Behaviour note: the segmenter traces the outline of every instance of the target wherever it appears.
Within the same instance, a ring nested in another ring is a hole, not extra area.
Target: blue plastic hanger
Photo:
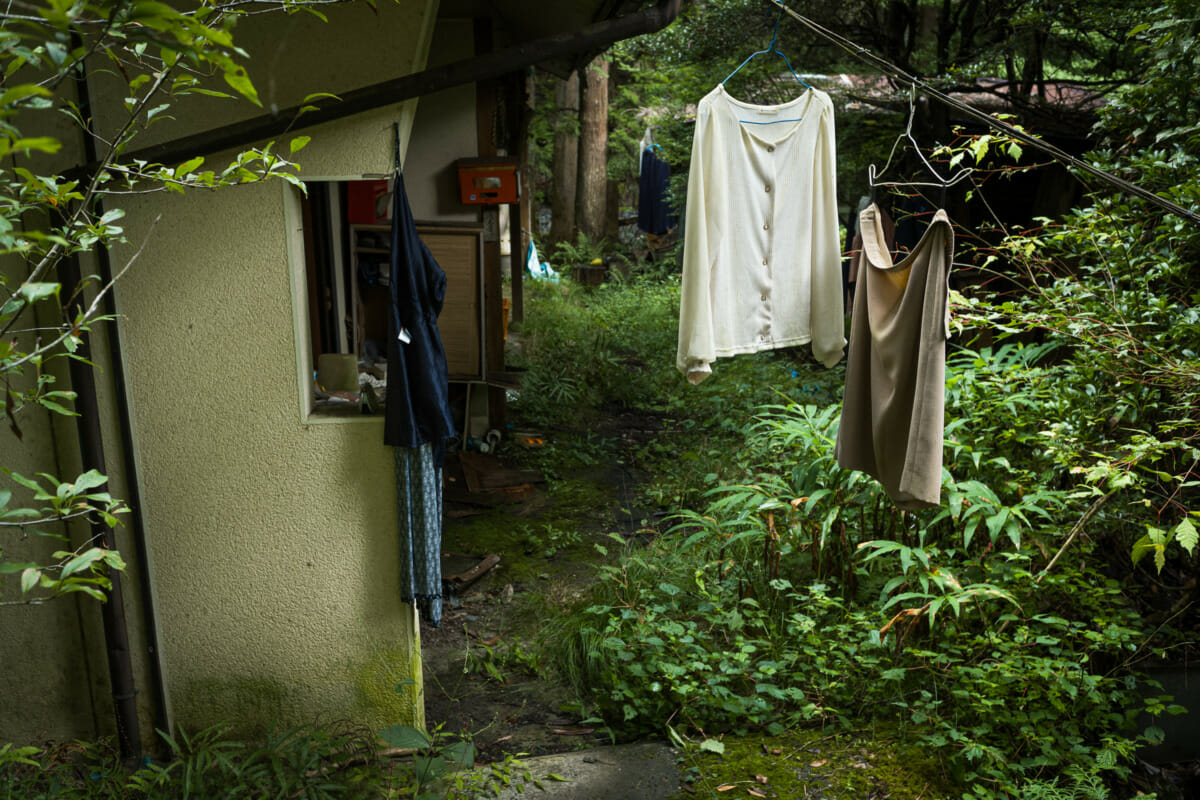
[[[811,90],[813,87],[801,78],[795,71],[787,57],[776,45],[778,29],[782,14],[782,8],[776,20],[771,42],[766,49],[754,52],[727,76],[721,83],[723,85],[736,74],[757,55],[774,54],[782,58],[793,76],[800,84]],[[774,124],[780,122],[798,122],[801,118],[762,121],[754,120],[739,120],[749,124]]]

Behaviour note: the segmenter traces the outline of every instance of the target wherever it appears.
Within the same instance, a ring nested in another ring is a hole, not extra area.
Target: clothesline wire
[[[1076,168],[1124,192],[1141,198],[1171,213],[1184,218],[1200,226],[1200,215],[1140,186],[1124,180],[1084,161],[1047,142],[953,98],[854,42],[801,15],[778,0],[768,0],[806,28],[837,45],[851,54],[912,87],[976,120],[1050,156],[1056,160]]]

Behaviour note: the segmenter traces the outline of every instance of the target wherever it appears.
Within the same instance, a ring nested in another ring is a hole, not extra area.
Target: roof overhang
[[[126,157],[153,163],[169,164],[250,144],[456,86],[494,78],[536,65],[555,65],[554,74],[584,64],[618,41],[663,29],[679,15],[682,0],[579,0],[549,3],[542,0],[500,0],[494,3],[477,0],[447,0],[442,16],[452,16],[459,10],[468,15],[477,4],[499,19],[507,37],[526,37],[473,57],[343,93],[335,100],[289,108],[144,148]]]

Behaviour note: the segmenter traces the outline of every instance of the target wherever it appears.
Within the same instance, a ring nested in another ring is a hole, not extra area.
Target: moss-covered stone
[[[777,736],[725,737],[722,755],[690,746],[680,763],[695,793],[680,793],[671,800],[742,797],[808,798],[812,800],[865,800],[869,798],[896,800],[938,800],[952,796],[949,783],[935,760],[906,745],[895,731],[828,733],[820,731],[799,731]]]

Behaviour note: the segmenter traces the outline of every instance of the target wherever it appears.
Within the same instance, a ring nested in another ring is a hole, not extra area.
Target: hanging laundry
[[[846,287],[846,305],[853,311],[853,301],[860,272],[862,257],[863,240],[861,224],[858,224],[849,248],[849,258],[847,262],[845,279]],[[876,206],[878,219],[881,226],[884,246],[890,251],[895,251],[895,228],[892,220],[885,210]],[[859,210],[858,220],[861,220],[861,212],[872,204],[867,199],[865,203]]]
[[[694,384],[706,379],[716,358],[811,343],[814,356],[828,367],[840,361],[845,343],[837,208],[833,106],[828,94],[812,88],[790,102],[775,106],[760,106],[736,100],[719,84],[698,105],[685,218],[685,241],[677,368]]]
[[[402,601],[415,604],[430,625],[440,624],[442,597],[440,558],[442,523],[442,467],[447,443],[455,434],[450,411],[447,360],[436,321],[445,299],[446,276],[418,235],[404,187],[403,177],[398,167],[394,174],[390,285],[392,310],[388,348],[387,395],[383,442],[395,448]]]
[[[667,197],[668,184],[671,172],[669,164],[660,158],[657,151],[657,145],[652,145],[642,150],[641,166],[639,176],[638,217],[638,226],[643,232],[661,236],[677,226],[677,221],[674,211]]]
[[[949,333],[948,280],[952,262],[954,234],[946,212],[940,209],[912,252],[899,262],[894,264],[886,243],[882,212],[873,204],[861,213],[862,257],[852,323],[842,412],[835,452],[841,468],[860,470],[876,478],[900,509],[917,509],[940,504],[944,416],[945,348]]]
[[[639,143],[638,151],[643,153],[655,143],[653,133],[652,127],[647,126],[643,136]],[[642,161],[639,161],[639,176],[640,178],[642,167]]]

